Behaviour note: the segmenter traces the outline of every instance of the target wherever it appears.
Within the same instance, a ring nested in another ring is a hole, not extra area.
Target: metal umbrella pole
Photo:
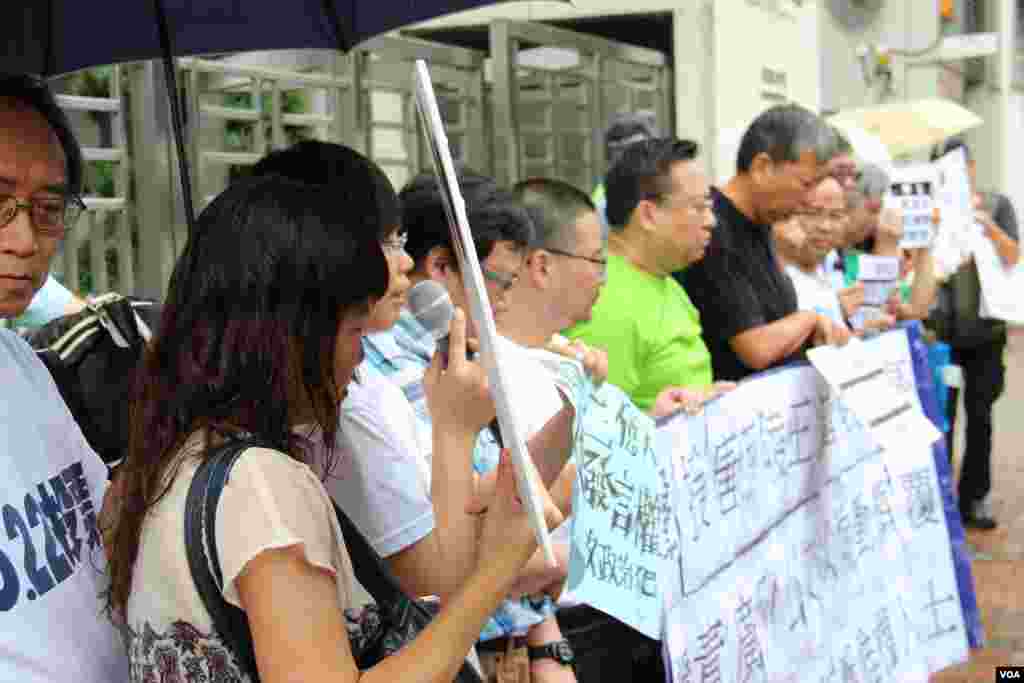
[[[178,159],[178,164],[188,235],[190,239],[195,236],[195,210],[193,202],[191,176],[184,138],[184,125],[180,103],[180,95],[177,84],[175,61],[166,14],[162,0],[153,0],[162,53],[166,85],[170,102],[173,133]]]

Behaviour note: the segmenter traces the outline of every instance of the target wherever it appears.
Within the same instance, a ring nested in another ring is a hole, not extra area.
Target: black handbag
[[[162,307],[154,302],[109,292],[92,301],[80,312],[58,318],[29,333],[26,338],[50,372],[61,395],[90,445],[111,468],[121,461],[127,450],[131,386],[146,345],[158,325]]]
[[[185,540],[188,563],[199,595],[213,622],[215,630],[234,654],[238,665],[255,681],[259,680],[251,634],[245,612],[225,601],[222,594],[223,577],[216,549],[215,537],[217,504],[232,468],[244,451],[254,447],[275,447],[255,439],[235,439],[213,450],[197,469],[187,494],[185,520]],[[368,669],[415,638],[430,622],[434,612],[429,605],[410,599],[403,591],[385,563],[339,507],[334,505],[356,578],[377,603],[358,610],[346,610],[346,619],[352,651],[360,670]],[[454,679],[458,683],[483,683],[475,669],[467,661]]]

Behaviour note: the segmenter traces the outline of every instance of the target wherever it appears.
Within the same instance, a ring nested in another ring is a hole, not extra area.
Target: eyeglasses
[[[55,239],[62,239],[75,224],[86,207],[80,198],[72,195],[59,198],[48,198],[24,201],[10,195],[0,195],[0,230],[11,223],[20,210],[25,210],[30,216],[35,230],[41,235]]]
[[[607,267],[607,258],[596,258],[557,249],[544,247],[543,250],[569,258],[584,260],[596,265],[603,269]]]
[[[652,201],[665,203],[668,208],[684,208],[699,213],[713,209],[713,202],[710,196],[702,197],[698,199],[686,198],[686,201],[676,202],[671,194],[657,193],[649,193],[642,198]]]
[[[408,241],[408,234],[403,232],[381,242],[383,249],[388,253],[396,255],[404,252]]]
[[[482,267],[481,270],[484,278],[498,284],[502,292],[506,292],[516,284],[519,278],[519,273],[509,274],[496,272]]]
[[[825,220],[835,222],[844,220],[848,215],[845,210],[837,209],[815,209],[814,208],[801,210],[796,213],[797,216],[806,219],[810,219]]]

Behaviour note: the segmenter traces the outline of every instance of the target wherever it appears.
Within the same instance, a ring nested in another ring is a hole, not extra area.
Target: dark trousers
[[[959,486],[959,500],[962,511],[969,505],[981,500],[989,493],[991,486],[992,414],[993,404],[1003,392],[1005,384],[1005,368],[1003,358],[1006,341],[1005,335],[996,341],[969,348],[952,348],[952,362],[962,368],[964,384],[964,403],[967,422],[965,428],[966,437]],[[948,412],[950,429],[946,436],[949,458],[953,459],[953,440],[959,390],[952,389],[949,397]]]
[[[573,648],[576,655],[576,671],[578,683],[599,683],[642,682],[663,683],[666,677],[661,651],[661,643],[650,639],[619,621],[589,606],[581,605],[575,607],[559,609],[556,614],[562,632]]]

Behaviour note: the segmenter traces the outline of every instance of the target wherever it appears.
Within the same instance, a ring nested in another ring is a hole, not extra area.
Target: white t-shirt
[[[24,342],[7,330],[0,330],[0,386],[3,392],[0,415],[4,446],[0,460],[0,502],[4,533],[0,533],[0,680],[27,683],[66,681],[119,682],[128,680],[127,656],[117,631],[104,614],[99,595],[106,585],[103,555],[96,523],[107,483],[107,468],[88,445],[66,407],[47,370]]]
[[[219,635],[214,632],[211,618],[197,593],[185,550],[184,519],[187,492],[200,461],[196,456],[202,444],[197,432],[183,446],[181,467],[166,494],[148,513],[143,525],[126,613],[133,683],[160,680],[158,672],[164,671],[162,680],[247,681]],[[353,607],[353,570],[332,504],[320,480],[309,467],[274,449],[250,448],[233,467],[217,506],[216,545],[224,580],[222,594],[226,601],[241,608],[236,580],[249,561],[265,550],[301,546],[306,562],[335,576],[339,609]]]
[[[400,388],[379,373],[371,370],[359,373],[360,381],[350,383],[347,397],[342,405],[340,427],[338,431],[336,461],[324,484],[330,494],[381,557],[388,557],[414,544],[428,535],[434,528],[434,517],[431,499],[431,475],[430,444],[425,444],[412,407]]]
[[[785,269],[792,281],[798,298],[798,309],[812,311],[828,316],[833,322],[845,324],[844,316],[838,296],[829,279],[820,268],[815,274],[809,274],[793,265],[787,265]]]
[[[498,337],[499,353],[505,370],[503,375],[508,384],[507,389],[513,411],[526,439],[532,438],[542,427],[563,408],[562,397],[550,371],[532,355],[534,351],[502,337]],[[497,466],[500,450],[491,432],[485,429],[478,440],[474,456],[474,464],[478,472],[486,472]]]

